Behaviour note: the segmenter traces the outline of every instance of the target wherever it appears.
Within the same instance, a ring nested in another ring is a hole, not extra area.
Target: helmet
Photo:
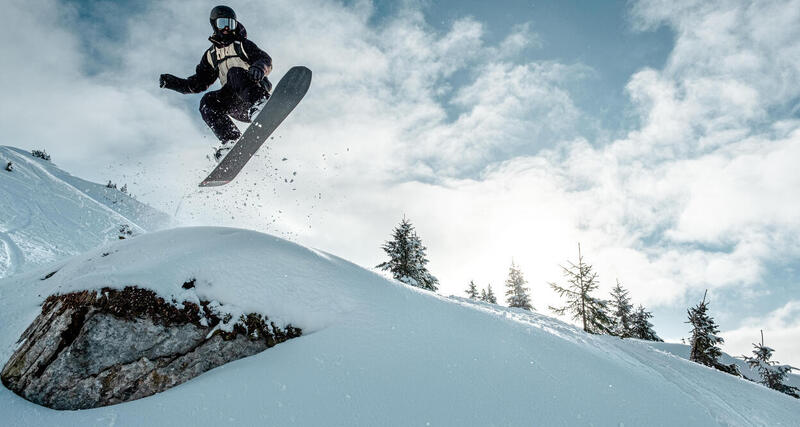
[[[216,32],[226,26],[228,26],[230,30],[235,30],[236,26],[236,14],[233,9],[227,6],[220,5],[213,8],[210,14],[210,22],[213,30]]]
[[[220,5],[215,7],[211,10],[210,19],[213,23],[213,21],[218,18],[227,18],[236,19],[236,14],[232,8],[225,6]]]

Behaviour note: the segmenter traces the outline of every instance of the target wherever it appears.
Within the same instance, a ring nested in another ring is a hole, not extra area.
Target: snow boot
[[[236,140],[228,140],[224,141],[220,141],[219,145],[212,147],[213,153],[209,158],[218,163],[223,159],[228,152],[232,149],[236,142]]]

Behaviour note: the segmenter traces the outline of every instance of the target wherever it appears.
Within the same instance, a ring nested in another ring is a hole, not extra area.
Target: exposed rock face
[[[282,329],[267,323],[267,319],[254,313],[238,320],[231,333],[216,329],[221,320],[206,304],[183,303],[183,309],[167,303],[150,291],[132,287],[121,290],[104,289],[100,295],[94,292],[82,292],[50,297],[45,301],[41,313],[23,334],[18,348],[4,367],[0,375],[4,385],[24,398],[41,405],[55,409],[84,409],[120,403],[152,395],[182,383],[206,371],[234,360],[255,354],[288,339],[300,336],[301,330],[292,326]]]

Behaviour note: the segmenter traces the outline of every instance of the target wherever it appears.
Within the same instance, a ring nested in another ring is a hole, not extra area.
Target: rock
[[[217,328],[223,320],[203,302],[200,306],[184,301],[183,308],[167,303],[153,292],[133,287],[128,287],[122,290],[104,289],[100,293],[87,291],[49,297],[44,303],[40,314],[22,335],[19,346],[0,373],[0,378],[5,386],[29,401],[54,409],[89,409],[139,399],[171,388],[225,363],[255,354],[284,341],[301,335],[301,330],[290,325],[283,330],[255,312],[239,319],[230,333]]]

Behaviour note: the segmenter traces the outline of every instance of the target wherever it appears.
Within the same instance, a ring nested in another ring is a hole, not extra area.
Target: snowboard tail
[[[252,122],[227,155],[199,186],[204,187],[222,186],[232,181],[266,140],[284,120],[302,99],[310,87],[312,72],[305,66],[295,66],[290,69],[279,82],[262,110]]]

